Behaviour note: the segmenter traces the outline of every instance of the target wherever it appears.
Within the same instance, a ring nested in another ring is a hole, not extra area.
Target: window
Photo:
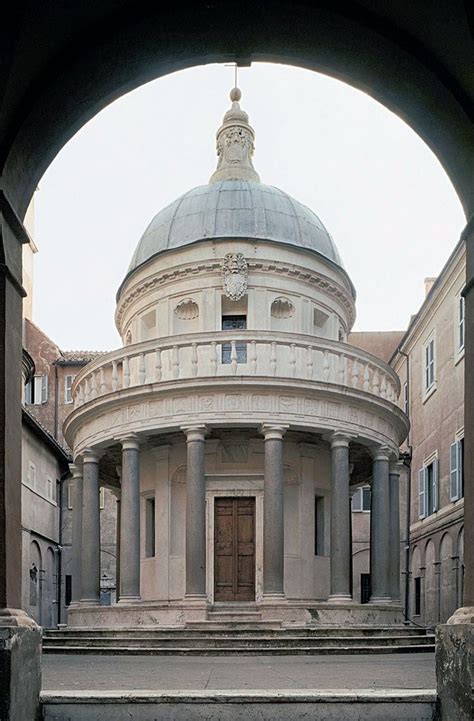
[[[457,337],[457,351],[459,352],[464,349],[465,341],[465,299],[463,296],[459,296],[458,301],[458,314]]]
[[[147,558],[155,556],[155,498],[147,498],[145,501],[145,555]]]
[[[424,350],[425,354],[425,392],[430,390],[434,386],[435,382],[435,342],[433,337],[427,343]]]
[[[360,583],[361,591],[361,604],[369,603],[371,594],[371,582],[370,573],[361,573]]]
[[[414,577],[414,615],[419,616],[421,613],[421,577]]]
[[[27,385],[25,389],[25,403],[31,405],[40,405],[46,403],[48,399],[48,376],[45,374],[34,376],[33,378]]]
[[[325,506],[325,500],[324,496],[315,495],[315,507],[314,511],[315,531],[314,537],[315,549],[315,555],[324,556],[325,554],[325,520],[324,516]]]
[[[352,511],[356,512],[371,511],[371,490],[369,486],[359,488],[356,492],[352,497]]]
[[[409,391],[408,382],[405,382],[403,388],[403,409],[405,414],[409,416]]]
[[[462,438],[450,446],[450,501],[456,501],[464,495],[464,438]]]
[[[36,483],[36,473],[35,464],[31,461],[29,462],[28,471],[28,477],[27,481],[29,485],[33,488],[35,487]]]
[[[72,391],[72,386],[74,381],[75,375],[65,375],[65,381],[64,400],[65,404],[69,404],[73,402]]]
[[[437,458],[436,458],[419,471],[419,518],[422,519],[438,510],[438,473],[439,463]]]
[[[222,330],[246,330],[246,315],[227,315],[222,317]],[[237,363],[247,363],[247,347],[245,343],[236,343],[236,357]],[[232,344],[222,344],[222,364],[230,364],[232,361]]]
[[[68,606],[70,605],[72,598],[72,576],[66,573],[65,578],[65,605]]]

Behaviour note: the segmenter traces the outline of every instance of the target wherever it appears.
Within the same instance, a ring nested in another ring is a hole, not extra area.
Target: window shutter
[[[46,403],[48,399],[48,377],[45,373],[45,375],[41,376],[41,403]]]
[[[426,473],[424,468],[419,471],[418,477],[419,503],[419,518],[425,518],[426,516],[426,480]]]
[[[439,473],[439,460],[435,459],[433,462],[432,487],[432,491],[433,505],[432,511],[435,512],[438,510],[439,504],[439,485],[438,481]]]
[[[457,442],[458,458],[458,498],[464,497],[464,438],[463,438]]]
[[[459,444],[456,442],[450,445],[450,500],[453,501],[457,500],[459,497],[459,474],[460,470],[459,461]]]

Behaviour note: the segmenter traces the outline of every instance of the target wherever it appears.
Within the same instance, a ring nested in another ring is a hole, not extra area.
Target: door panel
[[[214,575],[215,581],[214,596],[216,601],[255,601],[255,498],[235,497],[237,498],[215,498],[215,530]]]

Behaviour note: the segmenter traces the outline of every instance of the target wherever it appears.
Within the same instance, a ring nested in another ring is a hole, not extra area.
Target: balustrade
[[[286,333],[275,337],[275,332],[260,331],[257,338],[252,331],[223,331],[219,333],[191,334],[149,341],[124,348],[101,357],[85,368],[76,379],[73,390],[75,408],[104,395],[132,387],[175,381],[180,379],[231,376],[261,376],[294,379],[337,385],[363,391],[395,403],[400,390],[398,377],[388,365],[366,352],[346,344],[326,339],[315,338],[308,342],[308,336]]]

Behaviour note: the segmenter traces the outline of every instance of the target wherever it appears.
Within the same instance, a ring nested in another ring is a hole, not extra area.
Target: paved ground
[[[411,654],[327,656],[280,656],[199,657],[67,655],[45,654],[42,661],[43,673],[43,690],[132,690],[267,689],[375,689],[379,688],[402,689],[432,689],[436,688],[434,661],[434,654]]]

